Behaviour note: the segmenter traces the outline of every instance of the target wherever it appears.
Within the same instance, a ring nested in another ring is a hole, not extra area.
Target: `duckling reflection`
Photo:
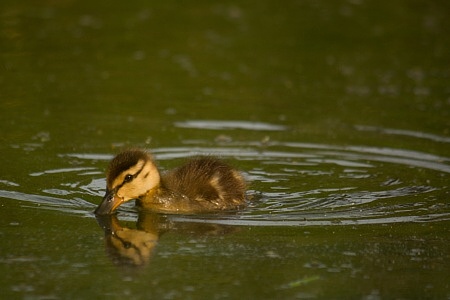
[[[139,217],[136,229],[129,228],[121,225],[116,215],[97,216],[97,220],[99,224],[103,229],[105,233],[105,244],[107,252],[113,262],[118,265],[129,266],[145,266],[150,260],[150,258],[159,239],[158,220],[158,216],[156,215],[144,214]]]
[[[233,226],[222,225],[218,224],[174,222],[170,221],[167,216],[154,213],[140,212],[135,229],[120,223],[116,215],[96,215],[98,223],[105,233],[105,246],[107,252],[114,264],[127,267],[142,267],[148,265],[151,260],[152,255],[161,236],[169,231],[184,234],[199,236],[219,236],[237,231],[237,228]]]

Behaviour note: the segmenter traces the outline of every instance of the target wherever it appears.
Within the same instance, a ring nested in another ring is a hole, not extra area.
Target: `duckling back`
[[[162,179],[163,187],[169,190],[185,196],[193,204],[201,210],[206,211],[235,209],[245,204],[245,196],[246,184],[242,175],[223,161],[213,157],[200,156],[192,159],[185,164],[167,173]]]

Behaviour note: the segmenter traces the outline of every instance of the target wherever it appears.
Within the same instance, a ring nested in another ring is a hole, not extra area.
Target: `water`
[[[450,45],[448,4],[421,2],[382,4],[359,1],[288,1],[282,6],[260,1],[257,6],[239,3],[153,4],[135,1],[126,4],[50,2],[39,5],[26,2],[3,1],[1,6],[0,139],[2,166],[0,181],[0,283],[3,297],[19,299],[102,298],[223,299],[361,298],[365,299],[418,298],[446,299],[450,297],[450,202],[450,124],[449,57],[446,50]],[[132,203],[122,206],[116,216],[98,219],[92,214],[105,192],[104,172],[108,162],[119,149],[130,146],[149,147],[163,171],[175,167],[194,154],[214,154],[241,169],[249,182],[248,207],[236,212],[194,215],[159,215],[140,213]]]
[[[215,154],[242,167],[252,187],[248,192],[249,207],[235,213],[196,215],[141,215],[131,204],[121,208],[117,217],[96,222],[92,212],[104,193],[105,182],[102,170],[112,156],[107,153],[62,153],[53,158],[69,162],[65,168],[42,170],[28,174],[31,186],[39,186],[32,181],[48,183],[34,193],[22,192],[20,183],[4,181],[0,196],[8,201],[3,205],[26,216],[21,218],[14,214],[6,216],[4,234],[28,232],[19,248],[14,241],[4,248],[15,250],[3,259],[3,264],[21,270],[32,264],[36,276],[42,277],[43,264],[51,264],[51,271],[41,283],[10,284],[12,295],[32,295],[36,297],[58,297],[58,290],[50,289],[54,294],[42,294],[42,286],[62,276],[72,278],[72,284],[61,288],[74,297],[96,294],[105,296],[150,295],[163,298],[194,297],[237,297],[243,293],[251,297],[331,297],[348,294],[341,277],[361,287],[352,295],[369,292],[378,295],[380,286],[386,287],[388,295],[410,296],[431,291],[445,294],[447,283],[436,277],[447,276],[446,258],[449,251],[442,243],[447,240],[450,211],[447,182],[450,169],[449,158],[420,152],[399,149],[267,141],[213,143],[200,140],[188,140],[183,147],[154,148],[153,153],[163,169],[195,154]],[[398,286],[388,286],[376,273],[383,269],[390,281],[404,267],[430,270],[426,278],[419,272]],[[92,277],[104,287],[94,291],[77,291],[75,287]],[[49,216],[49,211],[54,221],[29,221],[36,215]],[[325,283],[344,290],[339,292],[322,287]],[[102,274],[112,266],[119,267],[109,276]],[[57,249],[47,253],[46,248],[54,243]],[[10,274],[12,282],[24,276]],[[42,247],[43,254],[29,256]],[[105,228],[105,246],[100,239]],[[114,287],[104,280],[114,279]],[[64,245],[67,241],[72,241],[72,246]],[[262,273],[255,277],[255,269]],[[100,251],[104,246],[107,254]],[[152,291],[145,290],[149,284]]]
[[[178,221],[207,222],[226,224],[257,226],[284,226],[374,224],[444,220],[449,220],[448,204],[443,201],[447,192],[446,182],[450,167],[449,158],[414,151],[385,148],[379,148],[356,146],[338,146],[289,142],[229,142],[214,147],[208,146],[208,141],[187,141],[185,147],[156,148],[151,150],[155,157],[162,165],[164,161],[181,161],[195,155],[213,155],[234,160],[236,165],[246,165],[250,161],[254,169],[246,169],[244,174],[251,187],[248,193],[249,207],[232,215],[205,215],[173,218]],[[58,182],[55,187],[41,190],[42,195],[23,194],[17,191],[3,191],[3,196],[40,204],[42,209],[59,209],[66,212],[75,209],[82,209],[79,213],[88,215],[94,204],[83,199],[94,196],[100,199],[104,192],[106,183],[101,170],[90,166],[99,160],[106,165],[113,155],[106,154],[68,153],[57,155],[73,162],[77,167],[48,170],[30,173],[31,177],[49,178],[72,174],[74,182]],[[3,180],[4,186],[19,187],[20,184]],[[74,195],[73,199],[66,200],[53,197]],[[422,202],[411,200],[411,196],[425,198]],[[215,126],[221,126],[219,121]]]

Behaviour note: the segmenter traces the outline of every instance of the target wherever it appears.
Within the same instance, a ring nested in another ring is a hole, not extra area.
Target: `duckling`
[[[111,214],[123,203],[135,199],[138,206],[145,210],[166,213],[193,213],[210,212],[236,209],[245,206],[245,196],[246,184],[242,174],[224,162],[216,158],[207,156],[201,156],[193,158],[183,165],[164,174],[160,173],[153,158],[149,152],[139,149],[130,149],[120,153],[110,162],[107,172],[107,187],[105,196],[95,211],[97,215]]]

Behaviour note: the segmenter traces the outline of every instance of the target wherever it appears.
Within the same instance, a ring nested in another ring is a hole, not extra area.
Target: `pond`
[[[27,299],[131,298],[136,299],[251,299],[356,298],[368,299],[419,298],[450,299],[450,183],[450,5],[444,1],[397,1],[389,3],[370,1],[261,1],[254,3],[197,1],[192,3],[133,1],[125,3],[66,1],[5,1],[0,4],[0,92],[1,141],[0,208],[0,288],[4,298]],[[177,166],[191,156],[202,154],[219,156],[242,171],[249,184],[247,207],[234,212],[191,215],[154,214],[140,211],[131,203],[124,204],[115,215],[96,218],[93,212],[105,193],[105,171],[109,161],[119,150],[129,147],[147,148],[153,153],[162,172]]]

